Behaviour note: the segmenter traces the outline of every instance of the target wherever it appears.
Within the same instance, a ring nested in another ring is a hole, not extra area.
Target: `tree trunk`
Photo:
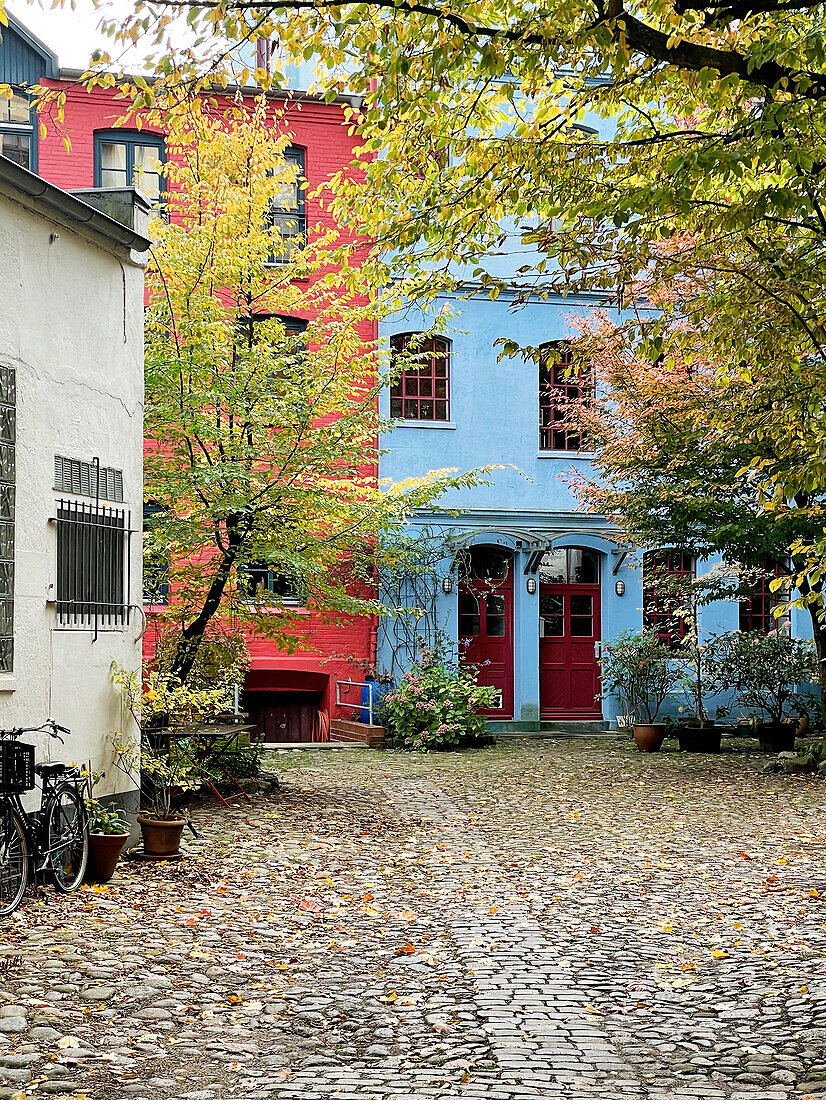
[[[233,568],[237,561],[248,527],[240,525],[240,517],[236,515],[227,519],[226,523],[228,535],[227,546],[222,552],[218,567],[213,577],[199,614],[182,630],[170,671],[170,678],[184,684],[189,676],[196,660],[207,628],[212,619],[219,609]]]

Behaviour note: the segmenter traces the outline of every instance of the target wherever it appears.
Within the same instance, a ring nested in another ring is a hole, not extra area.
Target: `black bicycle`
[[[20,743],[19,738],[25,733],[46,732],[63,743],[62,735],[71,732],[50,718],[39,727],[0,730],[0,917],[8,916],[20,905],[31,875],[43,872],[49,875],[60,892],[71,893],[82,884],[88,857],[87,814],[84,795],[85,777],[79,768],[58,762],[35,764],[35,746]],[[40,776],[42,783],[40,809],[29,814],[24,809],[19,795],[36,788],[35,775]]]

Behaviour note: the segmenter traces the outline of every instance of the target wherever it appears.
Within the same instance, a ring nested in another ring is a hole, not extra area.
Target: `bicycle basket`
[[[35,774],[34,770],[35,756],[34,746],[6,740],[0,742],[0,793],[20,793],[34,789],[35,785]]]

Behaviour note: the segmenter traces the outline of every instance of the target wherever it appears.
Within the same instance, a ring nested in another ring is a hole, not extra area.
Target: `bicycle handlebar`
[[[34,727],[18,727],[0,730],[0,738],[5,737],[17,738],[26,733],[39,732],[46,732],[52,737],[64,743],[60,733],[69,735],[72,732],[67,728],[62,726],[57,723],[54,718],[48,717],[41,725]]]

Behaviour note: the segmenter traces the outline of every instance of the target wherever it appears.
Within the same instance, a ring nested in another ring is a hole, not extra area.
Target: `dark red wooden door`
[[[600,638],[600,585],[562,585],[540,584],[540,709],[543,717],[602,718],[601,706],[597,697],[599,692],[599,674],[595,644]]]
[[[462,582],[459,593],[459,632],[463,663],[479,666],[478,683],[493,686],[497,691],[496,705],[481,712],[492,717],[509,718],[513,717],[513,574],[509,566],[506,578],[490,582],[483,576],[474,576]]]

